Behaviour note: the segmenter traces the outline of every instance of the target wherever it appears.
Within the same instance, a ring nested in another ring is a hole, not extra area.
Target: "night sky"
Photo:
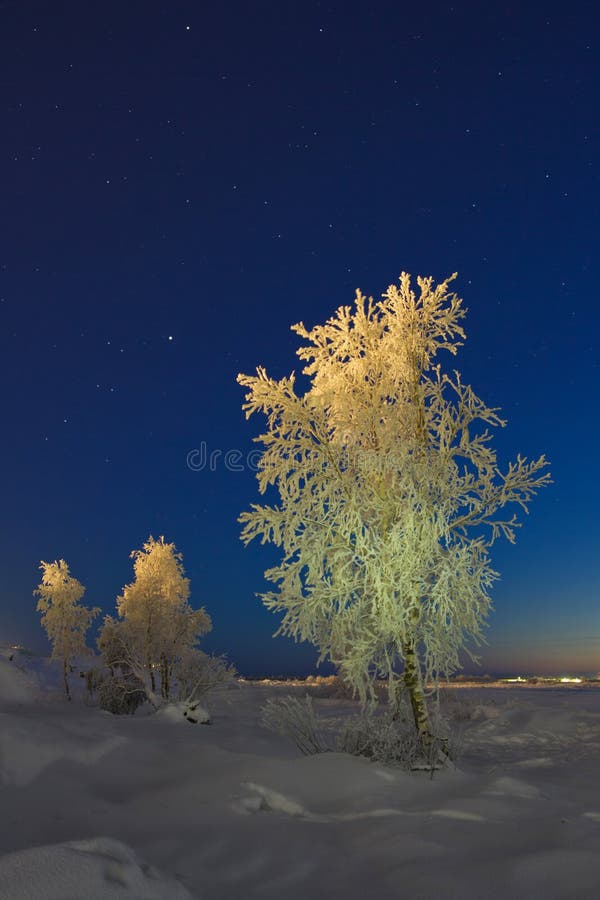
[[[291,323],[320,324],[360,289],[377,297],[404,270],[441,279],[458,270],[455,286],[467,306],[467,342],[457,358],[443,359],[509,420],[495,442],[503,464],[518,453],[549,456],[554,484],[535,498],[515,546],[497,543],[492,559],[500,573],[481,672],[600,670],[598,415],[599,51],[600,16],[595,2],[545,3],[254,2],[0,2],[1,239],[0,244],[1,440],[0,643],[17,642],[47,652],[33,597],[40,559],[64,558],[87,589],[85,601],[112,613],[117,593],[133,577],[129,551],[162,534],[182,551],[195,606],[205,605],[215,624],[203,647],[226,654],[243,674],[312,672],[316,651],[272,635],[279,623],[254,594],[267,588],[261,572],[279,558],[274,548],[240,544],[237,515],[260,497],[246,457],[263,422],[244,418],[236,375],[262,364],[276,378],[300,368]],[[228,471],[222,454],[202,468],[201,451],[240,450],[243,471]]]

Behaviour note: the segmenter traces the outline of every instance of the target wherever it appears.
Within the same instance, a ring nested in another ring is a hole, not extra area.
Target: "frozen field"
[[[213,724],[194,726],[159,716],[117,717],[39,689],[36,680],[0,657],[0,900],[108,900],[112,898],[225,900],[339,898],[477,899],[600,898],[600,689],[452,688],[472,710],[464,729],[462,755],[455,770],[409,773],[338,753],[302,757],[292,744],[260,726],[260,707],[270,695],[290,693],[288,687],[243,683],[207,701]],[[322,716],[342,716],[355,709],[353,702],[319,698],[314,705]]]

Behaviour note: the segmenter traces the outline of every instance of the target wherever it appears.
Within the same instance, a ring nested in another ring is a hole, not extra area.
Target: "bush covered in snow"
[[[282,697],[268,699],[262,710],[262,724],[268,729],[292,740],[299,750],[305,755],[325,752],[332,749],[327,743],[326,739],[320,732],[311,697],[307,693],[303,699],[289,695]]]
[[[342,752],[364,757],[380,763],[397,765],[406,770],[421,768],[434,769],[447,760],[454,761],[458,756],[461,744],[461,730],[458,723],[466,720],[452,714],[460,710],[460,717],[467,712],[457,705],[455,710],[450,709],[450,716],[444,715],[439,702],[431,700],[429,714],[435,736],[432,742],[424,742],[416,730],[408,705],[403,698],[396,707],[376,706],[350,717],[325,720],[316,714],[311,696],[307,694],[302,698],[290,695],[268,699],[262,710],[262,724],[268,729],[290,739],[305,756],[325,752]]]

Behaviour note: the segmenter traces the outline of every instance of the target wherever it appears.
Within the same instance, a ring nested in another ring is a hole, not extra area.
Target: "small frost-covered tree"
[[[433,741],[423,687],[459,669],[459,652],[483,641],[483,627],[491,605],[489,589],[497,575],[490,566],[489,548],[500,535],[514,542],[517,519],[504,508],[516,503],[524,512],[533,494],[549,481],[545,457],[530,461],[520,455],[502,471],[492,448],[490,427],[505,425],[495,409],[488,408],[456,372],[444,373],[435,359],[442,350],[455,354],[465,335],[461,323],[465,313],[461,299],[448,288],[453,276],[435,287],[431,278],[418,278],[416,292],[407,273],[376,302],[357,291],[355,307],[343,306],[323,325],[308,329],[300,322],[291,329],[307,342],[297,352],[311,385],[303,394],[297,392],[294,374],[276,381],[261,367],[254,376],[240,374],[237,381],[248,390],[244,407],[247,417],[258,411],[267,415],[267,431],[255,439],[264,445],[257,475],[261,494],[274,486],[280,496],[278,505],[255,505],[241,516],[243,542],[257,538],[281,547],[283,560],[264,574],[277,588],[261,595],[267,608],[284,614],[278,633],[314,643],[320,652],[319,661],[329,657],[366,706],[374,699],[374,679],[386,677],[392,709],[399,701],[401,687],[408,690],[416,727],[425,747]]]
[[[132,637],[128,635],[128,629],[125,621],[118,621],[111,616],[106,616],[98,637],[97,643],[102,659],[102,666],[95,667],[87,673],[87,684],[90,695],[98,694],[101,707],[115,714],[131,713],[147,699],[154,700],[153,694],[148,693],[151,689],[146,669]],[[158,701],[153,704],[158,706]]]
[[[101,612],[99,608],[90,609],[78,604],[85,592],[85,588],[77,579],[70,575],[67,563],[63,559],[50,563],[42,561],[40,565],[42,572],[42,581],[34,592],[34,596],[38,596],[37,610],[41,613],[41,621],[52,646],[51,659],[62,661],[64,687],[67,698],[71,700],[68,679],[69,666],[74,657],[91,653],[85,642],[86,633],[92,621]]]
[[[107,616],[97,643],[108,666],[136,679],[143,684],[149,700],[156,706],[169,699],[172,692],[172,681],[175,668],[187,654],[192,653],[199,638],[213,627],[210,618],[203,608],[194,611],[189,604],[190,583],[184,572],[181,554],[177,552],[175,544],[165,542],[164,536],[156,541],[151,535],[141,550],[133,551],[135,580],[126,586],[117,600],[118,618]]]

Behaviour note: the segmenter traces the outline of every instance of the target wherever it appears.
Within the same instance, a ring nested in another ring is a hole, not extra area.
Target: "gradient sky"
[[[261,572],[278,558],[272,548],[241,544],[236,516],[259,497],[252,471],[228,472],[222,458],[195,472],[185,462],[192,450],[249,452],[260,422],[244,420],[236,374],[262,364],[276,377],[298,368],[291,323],[321,324],[339,305],[352,302],[356,287],[377,296],[404,270],[441,279],[458,270],[456,288],[468,308],[466,345],[452,363],[490,406],[500,406],[509,423],[496,440],[500,458],[547,453],[555,483],[535,499],[515,546],[497,544],[492,562],[501,573],[481,671],[599,671],[600,665],[598,418],[599,52],[600,15],[595,2],[548,3],[242,2],[33,2],[0,1],[1,204],[0,303],[2,538],[0,542],[0,639],[47,649],[31,592],[39,580],[38,561],[63,557],[87,588],[86,602],[113,612],[116,595],[132,575],[129,553],[152,533],[176,542],[192,581],[192,603],[207,606],[215,626],[204,647],[226,653],[243,674],[311,672],[315,649],[271,636],[278,623],[253,594],[266,588]]]

